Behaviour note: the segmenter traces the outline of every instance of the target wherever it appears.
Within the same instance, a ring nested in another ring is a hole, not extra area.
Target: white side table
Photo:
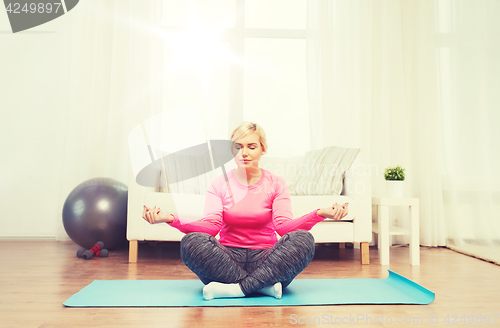
[[[377,197],[372,197],[372,205],[377,206],[378,214],[378,222],[373,222],[372,231],[378,235],[378,246],[380,254],[380,261],[381,265],[389,265],[389,240],[391,235],[410,235],[410,265],[420,265],[419,238],[419,198],[399,198]],[[409,230],[389,225],[389,206],[402,206],[409,207],[409,226]]]

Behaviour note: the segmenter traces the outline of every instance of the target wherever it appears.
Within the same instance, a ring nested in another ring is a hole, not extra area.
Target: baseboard
[[[57,240],[56,236],[0,236],[0,241],[57,241]]]

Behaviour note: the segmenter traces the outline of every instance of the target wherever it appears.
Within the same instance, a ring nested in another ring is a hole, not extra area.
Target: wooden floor
[[[436,300],[429,305],[356,305],[287,307],[165,308],[66,308],[62,306],[63,302],[95,279],[197,279],[182,262],[179,255],[179,244],[172,242],[151,244],[142,242],[139,246],[139,261],[135,264],[128,264],[128,251],[124,249],[110,252],[109,258],[95,258],[87,261],[76,257],[76,251],[79,247],[71,242],[0,242],[0,327],[189,327],[204,326],[208,327],[329,326],[337,320],[343,320],[344,324],[359,327],[397,327],[397,320],[409,327],[445,326],[460,327],[500,327],[500,318],[493,316],[500,314],[500,266],[463,255],[444,248],[421,248],[421,266],[409,266],[409,249],[405,247],[391,247],[391,266],[378,265],[378,249],[370,248],[370,265],[360,265],[359,249],[338,249],[336,245],[317,245],[315,258],[297,278],[386,278],[390,269],[420,284],[436,293]],[[305,324],[309,319],[323,320],[323,324]],[[489,324],[484,323],[486,314],[492,318]],[[325,318],[334,318],[329,325]],[[304,324],[297,323],[300,318]]]

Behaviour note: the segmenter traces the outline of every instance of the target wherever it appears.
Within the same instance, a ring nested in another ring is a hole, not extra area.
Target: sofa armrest
[[[344,191],[345,195],[355,200],[357,207],[356,216],[353,222],[354,224],[354,242],[371,242],[372,238],[372,217],[371,194],[371,178],[367,167],[363,166],[367,164],[360,163],[357,159],[350,169],[346,171],[344,182]]]
[[[323,208],[330,207],[336,202],[339,204],[350,203],[348,211],[348,215],[341,220],[344,221],[353,221],[357,214],[357,207],[355,202],[352,198],[342,195],[337,196],[335,195],[312,195],[308,196],[304,195],[305,196],[291,196],[292,212],[295,218],[300,217],[312,211],[317,208]],[[324,219],[330,221],[337,221],[332,219]]]
[[[129,241],[133,240],[137,240],[141,241],[144,240],[144,221],[142,218],[143,207],[146,194],[149,192],[155,191],[155,188],[149,187],[144,187],[138,184],[135,180],[135,178],[131,168],[129,168],[128,202],[127,205],[127,238]]]

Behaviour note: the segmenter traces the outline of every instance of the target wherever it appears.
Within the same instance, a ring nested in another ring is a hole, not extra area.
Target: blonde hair
[[[259,136],[259,140],[262,148],[267,152],[268,148],[267,142],[266,135],[263,128],[259,125],[251,122],[247,121],[243,122],[237,127],[232,132],[230,140],[234,143],[237,140],[251,133],[255,132]]]

